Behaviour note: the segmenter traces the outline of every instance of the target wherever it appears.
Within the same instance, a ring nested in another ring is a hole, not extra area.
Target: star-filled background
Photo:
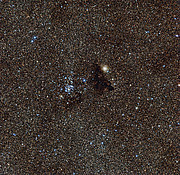
[[[1,47],[1,110],[0,165],[0,174],[36,174],[89,175],[150,174],[178,174],[178,128],[180,124],[177,115],[177,104],[178,82],[177,74],[178,64],[178,39],[179,39],[177,14],[179,5],[173,0],[166,1],[118,0],[101,0],[33,1],[20,1],[0,0],[1,14]]]

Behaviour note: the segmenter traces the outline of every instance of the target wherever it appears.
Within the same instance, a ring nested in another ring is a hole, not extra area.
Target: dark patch
[[[106,91],[110,91],[114,90],[114,87],[111,86],[111,82],[106,79],[103,72],[98,64],[93,64],[93,69],[91,73],[92,73],[91,77],[90,78],[90,82],[93,86],[94,90],[95,90],[101,94]]]
[[[82,102],[83,101],[82,96],[82,94],[80,93],[75,93],[75,95],[74,96],[67,99],[65,106],[66,110],[68,108],[74,107],[73,106],[78,104]]]

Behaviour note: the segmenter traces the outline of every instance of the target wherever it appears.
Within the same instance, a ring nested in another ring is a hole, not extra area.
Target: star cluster
[[[66,1],[31,1],[25,2],[0,0],[2,21],[1,34],[1,135],[0,143],[1,147],[1,157],[0,174],[62,174],[66,175],[91,174],[115,174],[178,174],[178,129],[180,124],[177,115],[177,101],[178,85],[177,81],[178,59],[178,6],[175,1],[124,1],[78,1],[74,0]]]

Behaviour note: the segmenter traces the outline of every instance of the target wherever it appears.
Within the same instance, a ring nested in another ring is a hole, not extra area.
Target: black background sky
[[[178,143],[177,135],[179,124],[177,113],[177,103],[178,83],[177,79],[178,59],[177,55],[179,34],[177,14],[179,5],[174,1],[152,1],[130,0],[114,1],[110,0],[84,1],[71,0],[65,1],[12,1],[0,0],[1,16],[1,101],[0,174],[63,174],[67,175],[96,174],[108,175],[129,174],[178,174],[178,159],[177,155]],[[109,71],[105,73],[95,68],[99,65],[109,65]],[[110,85],[114,88],[109,89]]]

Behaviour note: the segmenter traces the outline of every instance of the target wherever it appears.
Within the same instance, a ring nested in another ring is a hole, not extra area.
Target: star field
[[[0,0],[1,12],[1,101],[0,174],[49,174],[72,175],[91,174],[95,175],[144,174],[179,174],[178,166],[179,162],[178,155],[178,130],[180,125],[177,113],[178,105],[178,41],[179,37],[178,30],[178,4],[174,1],[143,1],[139,0],[133,1],[129,0],[125,1],[79,1],[75,0],[63,1],[37,1],[17,2]]]

